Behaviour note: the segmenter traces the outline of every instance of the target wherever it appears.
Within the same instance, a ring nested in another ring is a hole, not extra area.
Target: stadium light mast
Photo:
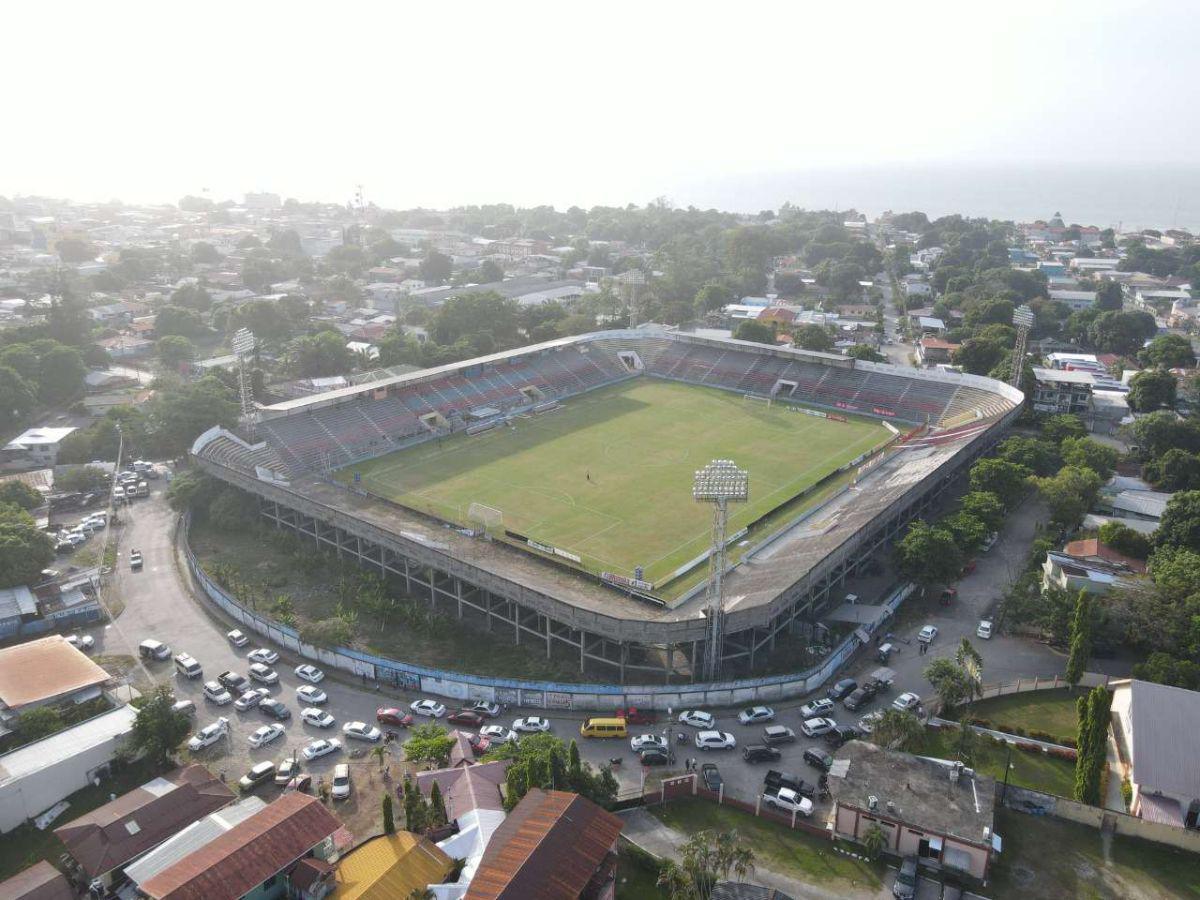
[[[627,300],[629,316],[629,325],[631,329],[637,326],[639,288],[647,284],[646,277],[640,269],[631,269],[616,277],[625,290]]]
[[[694,501],[712,504],[714,508],[707,594],[708,636],[704,662],[704,681],[713,682],[719,677],[721,648],[723,636],[723,577],[726,567],[726,553],[728,506],[730,502],[745,502],[748,498],[748,472],[738,467],[733,461],[717,459],[695,473],[693,487]]]
[[[1016,339],[1013,352],[1009,383],[1013,387],[1019,389],[1027,347],[1029,333],[1034,323],[1034,313],[1030,306],[1023,304],[1014,310],[1012,322],[1017,331]]]
[[[246,364],[247,360],[253,355],[256,345],[256,338],[249,329],[241,328],[232,337],[231,345],[238,362],[239,389],[242,418],[247,429],[249,439],[253,443],[256,437],[257,410],[254,405],[252,386]]]

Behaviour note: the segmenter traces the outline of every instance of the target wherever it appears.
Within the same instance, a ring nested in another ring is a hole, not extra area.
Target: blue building
[[[0,640],[20,635],[25,631],[28,624],[37,622],[40,618],[37,601],[31,590],[26,585],[0,590]],[[37,631],[45,630],[42,625]]]

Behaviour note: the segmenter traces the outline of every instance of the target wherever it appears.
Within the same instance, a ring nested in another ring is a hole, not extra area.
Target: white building
[[[1089,309],[1094,305],[1097,296],[1095,291],[1069,290],[1052,290],[1048,292],[1051,300],[1065,304],[1073,311],[1077,311]]]
[[[6,468],[29,467],[53,467],[57,461],[57,456],[62,440],[78,429],[74,427],[39,427],[29,429],[6,445],[0,455],[0,461]]]
[[[1115,258],[1099,258],[1077,257],[1070,260],[1069,268],[1075,271],[1083,273],[1096,273],[1116,270],[1120,260]]]

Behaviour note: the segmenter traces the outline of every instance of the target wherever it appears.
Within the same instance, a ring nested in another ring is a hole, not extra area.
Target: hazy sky
[[[643,202],[661,194],[686,203],[707,180],[825,167],[934,162],[1194,163],[1200,143],[1200,16],[1195,2],[821,3],[386,3],[10,3],[2,9],[0,194],[42,193],[75,198],[170,202],[205,189],[218,199],[262,189],[307,199],[346,201],[361,182],[369,199],[394,207],[485,202],[576,204]]]

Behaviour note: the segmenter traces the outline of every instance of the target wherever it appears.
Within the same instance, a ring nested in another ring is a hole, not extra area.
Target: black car
[[[833,762],[833,758],[830,754],[823,750],[818,748],[806,748],[803,753],[803,758],[805,762],[817,768],[827,772],[831,767]]]
[[[838,681],[831,687],[827,694],[828,698],[835,701],[841,700],[853,692],[858,686],[857,682],[853,679],[847,678]]]
[[[848,710],[857,710],[866,705],[877,696],[878,690],[878,686],[872,683],[865,683],[859,686],[844,699],[843,703]]]
[[[918,861],[916,857],[909,856],[904,858],[897,872],[892,891],[894,897],[898,900],[910,900],[916,896],[920,878],[918,870]]]
[[[781,757],[781,751],[774,747],[763,745],[747,745],[742,748],[742,755],[744,760],[748,762],[768,762],[778,761]]]
[[[261,701],[257,706],[258,709],[279,721],[289,720],[292,715],[290,711],[283,703],[276,699],[272,698],[268,698]]]
[[[706,763],[701,766],[701,777],[707,789],[714,792],[718,792],[723,784],[723,780],[717,765],[712,763]]]
[[[250,683],[246,677],[237,673],[230,671],[222,672],[218,677],[218,681],[224,686],[236,697],[243,693],[251,687]]]
[[[835,747],[839,747],[851,740],[857,739],[861,736],[859,731],[856,727],[848,725],[840,725],[824,735],[824,740]]]
[[[671,760],[671,756],[665,749],[657,747],[648,747],[639,752],[641,764],[645,766],[668,765]]]
[[[795,732],[789,727],[781,725],[772,725],[764,728],[763,733],[763,742],[768,745],[772,745],[782,743],[794,743],[796,740]]]

